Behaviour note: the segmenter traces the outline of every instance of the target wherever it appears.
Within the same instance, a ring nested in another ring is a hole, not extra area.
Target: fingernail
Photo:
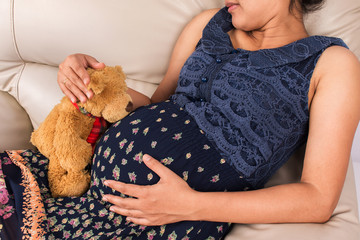
[[[104,201],[108,201],[108,200],[107,196],[103,196],[102,199]]]
[[[106,186],[110,186],[109,185],[108,181],[104,181],[104,185]]]
[[[143,161],[148,161],[152,158],[148,155],[147,154],[143,155]]]
[[[114,207],[112,205],[109,210],[113,212],[115,211]]]

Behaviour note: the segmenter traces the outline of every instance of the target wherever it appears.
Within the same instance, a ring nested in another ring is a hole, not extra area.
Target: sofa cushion
[[[326,0],[324,5],[322,9],[305,17],[305,24],[309,34],[314,35],[324,35],[329,36],[338,37],[342,38],[349,47],[355,54],[360,60],[360,0]]]
[[[143,92],[150,96],[156,87],[161,80],[166,69],[173,45],[182,29],[189,20],[204,9],[218,7],[222,4],[223,0],[184,0],[180,1],[158,0],[149,2],[148,0],[128,1],[99,1],[93,0],[83,1],[36,1],[16,0],[15,17],[16,40],[19,53],[26,62],[33,62],[56,66],[60,63],[70,54],[81,52],[91,55],[108,65],[122,65],[124,70],[127,74],[128,79],[141,82]],[[137,83],[129,82],[130,86]]]
[[[81,52],[91,55],[108,65],[122,65],[128,77],[127,84],[150,97],[164,75],[172,49],[179,34],[185,25],[191,18],[205,9],[219,7],[223,4],[223,0],[187,0],[177,1],[159,0],[150,2],[146,0],[132,1],[105,1],[88,0],[73,1],[69,0],[61,1],[36,1],[16,0],[11,18],[15,31],[4,29],[6,36],[13,32],[12,42],[1,44],[7,44],[11,47],[15,45],[16,54],[20,56],[18,61],[9,63],[15,65],[24,64],[23,69],[18,69],[16,73],[22,75],[18,78],[14,79],[9,76],[0,77],[0,83],[6,83],[11,94],[16,98],[29,114],[35,129],[42,122],[51,109],[59,100],[61,94],[56,83],[56,67],[70,54]],[[11,9],[3,8],[0,13],[4,12],[4,17]],[[6,56],[0,56],[0,60],[8,60]]]
[[[242,239],[261,240],[290,240],[338,240],[342,239],[351,240],[360,240],[360,226],[358,221],[356,197],[353,167],[350,161],[350,163],[346,180],[339,202],[330,220],[324,224],[301,223],[291,224],[235,224],[231,232],[227,235],[226,240],[238,240]],[[274,175],[275,182],[279,183],[280,181]],[[286,173],[284,167],[281,172]],[[290,164],[288,167],[293,168]],[[288,178],[284,181],[287,182]],[[296,161],[296,159],[291,159]]]

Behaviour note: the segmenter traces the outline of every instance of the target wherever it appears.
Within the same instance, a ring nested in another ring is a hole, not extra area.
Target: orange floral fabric
[[[44,239],[45,229],[39,225],[46,219],[46,215],[44,205],[40,193],[40,189],[38,185],[36,180],[30,170],[26,165],[27,162],[20,155],[22,151],[6,151],[14,164],[18,166],[21,170],[22,174],[22,181],[21,185],[25,188],[23,195],[23,211],[22,213],[24,216],[23,226],[22,226],[21,230],[23,234],[23,239],[29,240],[33,240]]]

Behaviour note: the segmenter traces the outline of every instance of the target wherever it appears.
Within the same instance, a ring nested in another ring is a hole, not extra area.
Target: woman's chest
[[[308,109],[308,97],[311,75],[311,71],[301,64],[292,64],[261,68],[252,66],[251,59],[247,53],[240,54],[237,50],[232,53],[223,55],[209,55],[202,52],[195,52],[186,62],[180,74],[177,92],[192,98],[194,101],[207,102],[215,105],[219,107],[230,104],[241,106],[254,106],[262,111],[278,111],[280,109],[286,111],[286,105],[299,105],[304,112]]]

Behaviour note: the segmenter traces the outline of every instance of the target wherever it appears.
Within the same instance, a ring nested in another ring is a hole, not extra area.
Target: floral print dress
[[[89,190],[82,197],[52,198],[47,179],[48,160],[38,152],[32,151],[10,151],[1,154],[0,196],[3,227],[1,235],[5,239],[121,239],[125,240],[136,239],[194,239],[198,240],[207,239],[222,239],[232,226],[228,223],[199,221],[187,221],[154,227],[140,226],[126,221],[125,217],[114,213],[109,210],[111,205],[101,200],[104,194],[124,195],[114,191],[103,184],[105,179],[117,180],[122,182],[143,185],[151,185],[159,182],[159,177],[142,162],[143,153],[150,154],[181,177],[194,189],[200,191],[238,191],[247,190],[250,186],[244,178],[235,171],[217,151],[198,127],[194,120],[180,107],[172,101],[147,106],[140,108],[108,129],[98,143],[93,158],[91,173],[92,180]]]

